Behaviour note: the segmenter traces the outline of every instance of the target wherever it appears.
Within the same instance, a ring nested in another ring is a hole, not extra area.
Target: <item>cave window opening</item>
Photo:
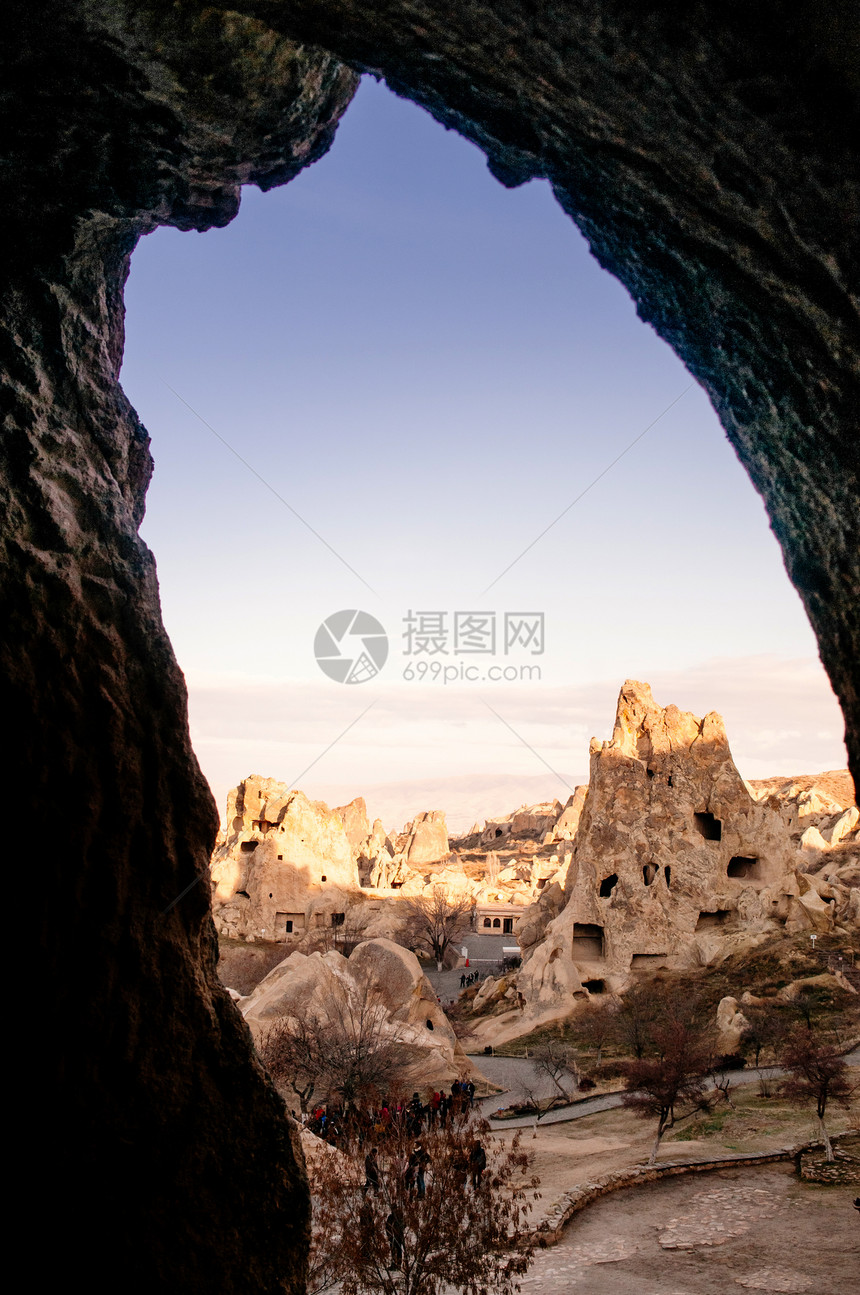
[[[587,989],[592,994],[601,994],[605,992],[605,982],[601,979],[591,979],[583,982],[583,988]]]
[[[426,1020],[426,1028],[431,1031],[435,1029],[432,1021],[428,1017]]]
[[[502,836],[503,834],[502,829],[498,828],[495,831],[495,837],[497,838]]]
[[[671,866],[667,864],[664,868],[664,876],[667,889],[671,887]]]
[[[604,955],[604,928],[598,924],[575,923],[572,942],[572,955],[574,959],[585,960],[602,959]]]
[[[762,872],[760,861],[757,857],[735,856],[730,859],[727,868],[727,877],[733,879],[756,881],[762,880],[761,872]]]
[[[707,841],[720,841],[722,836],[722,826],[721,821],[708,811],[694,812],[694,825],[698,833]]]
[[[235,893],[238,897],[242,897],[248,899],[250,899],[249,893],[244,890],[239,890]]]
[[[672,788],[674,786],[672,774],[668,774],[667,783],[668,787]]]
[[[499,918],[495,918],[492,923],[493,929],[500,929],[501,923]]]
[[[331,913],[331,925],[333,928],[342,926],[345,922],[345,913],[341,912],[342,913]]]
[[[645,886],[649,887],[652,883],[658,871],[658,867],[651,862],[643,867],[643,881]]]
[[[714,911],[701,911],[697,920],[696,931],[711,929],[723,926],[730,920],[731,914],[730,910],[716,910]]]
[[[600,881],[599,896],[603,898],[610,897],[618,881],[618,874],[611,874]]]
[[[653,780],[656,772],[650,767],[646,769],[647,776],[649,780]]]
[[[287,919],[285,925],[285,929],[287,934],[291,934],[293,931],[293,923],[291,919]]]
[[[323,883],[327,882],[327,876],[325,875],[321,875],[321,882]]]
[[[259,842],[257,841],[245,841],[241,843],[240,850],[243,853],[250,853],[257,849]]]
[[[281,854],[280,853],[277,857],[278,861],[283,861],[283,855]]]

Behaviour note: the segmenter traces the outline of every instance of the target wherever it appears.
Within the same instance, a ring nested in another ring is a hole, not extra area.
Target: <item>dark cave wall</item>
[[[92,1286],[177,1291],[299,1291],[307,1222],[307,1185],[277,1096],[253,1059],[244,1026],[218,984],[205,874],[217,817],[189,744],[184,685],[161,623],[154,560],[137,535],[151,466],[146,435],[115,381],[122,354],[122,288],[135,240],[161,222],[192,230],[226,223],[236,213],[240,183],[282,184],[327,148],[357,79],[337,58],[374,71],[483,147],[504,184],[545,174],[605,265],[628,286],[642,315],[672,344],[709,393],[768,510],[846,715],[853,776],[860,778],[860,738],[856,414],[857,404],[856,161],[848,150],[856,93],[847,5],[822,5],[796,29],[788,6],[675,5],[475,3],[239,2],[233,8],[87,1],[10,6],[2,93],[14,100],[4,186],[3,459],[0,499],[3,586],[3,712],[14,758],[15,814],[28,858],[51,823],[40,857],[39,968],[31,994],[39,1019],[27,1041],[27,1097],[39,1150],[32,1184],[53,1233],[42,1277],[87,1273]]]
[[[82,22],[58,6],[51,22],[29,10],[8,85],[26,106],[7,192],[20,199],[5,229],[8,274],[0,339],[4,377],[0,535],[3,563],[3,718],[17,786],[22,849],[39,861],[36,974],[28,980],[33,1028],[26,1033],[29,1207],[50,1236],[38,1269],[43,1284],[83,1278],[96,1290],[268,1292],[303,1290],[309,1200],[302,1158],[278,1096],[253,1056],[246,1027],[216,978],[217,947],[209,908],[208,861],[217,828],[217,811],[190,748],[184,683],[162,625],[155,562],[137,534],[151,469],[147,435],[117,384],[123,338],[122,290],[135,240],[160,222],[191,230],[225,224],[237,211],[239,182],[280,183],[325,149],[357,80],[329,55],[299,50],[252,19],[214,15],[127,33]]]

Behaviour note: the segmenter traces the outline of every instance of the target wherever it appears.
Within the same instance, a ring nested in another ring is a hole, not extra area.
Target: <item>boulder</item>
[[[257,1039],[275,1021],[283,1016],[318,1015],[323,1019],[332,999],[346,1003],[356,1012],[369,1003],[380,1006],[385,1014],[385,1028],[405,1045],[412,1059],[411,1083],[449,1084],[457,1076],[471,1071],[471,1065],[461,1048],[431,986],[414,954],[385,938],[361,942],[348,959],[336,951],[306,955],[294,952],[268,974],[241,1004],[242,1014]]]

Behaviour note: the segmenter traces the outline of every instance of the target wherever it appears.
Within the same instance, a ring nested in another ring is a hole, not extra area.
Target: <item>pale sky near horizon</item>
[[[507,192],[489,175],[481,152],[366,77],[326,157],[284,187],[265,195],[247,187],[236,221],[200,236],[162,229],[144,239],[131,259],[122,383],[150,433],[156,466],[142,533],[157,557],[165,622],[189,685],[192,739],[221,809],[228,788],[253,771],[281,779],[332,802],[408,782],[419,810],[423,786],[442,796],[446,778],[467,787],[493,774],[565,800],[567,783],[587,774],[589,736],[609,737],[618,689],[626,677],[650,680],[659,703],[723,713],[740,772],[750,778],[844,767],[843,725],[800,600],[787,579],[765,512],[706,399],[672,351],[641,321],[624,289],[599,267],[543,181]],[[359,607],[381,621],[391,643],[388,660],[377,678],[351,687],[326,678],[314,660],[314,634],[327,615]],[[540,667],[540,678],[420,683],[402,675],[422,657],[404,655],[404,617],[415,611],[447,614],[437,660],[450,667]],[[544,613],[545,652],[455,653],[453,616],[461,611],[493,615],[501,637],[506,614]],[[486,593],[487,586],[656,418],[656,424]],[[379,791],[377,812],[403,800]]]

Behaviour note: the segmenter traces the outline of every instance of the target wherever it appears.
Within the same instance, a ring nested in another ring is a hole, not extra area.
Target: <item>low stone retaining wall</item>
[[[559,1199],[534,1231],[540,1245],[552,1245],[559,1241],[566,1225],[574,1215],[597,1200],[616,1190],[636,1186],[671,1176],[729,1168],[760,1165],[795,1159],[798,1163],[805,1152],[824,1146],[819,1140],[767,1152],[739,1154],[700,1161],[677,1161],[635,1166],[608,1174],[572,1189]],[[838,1136],[830,1139],[835,1146],[838,1140]]]

